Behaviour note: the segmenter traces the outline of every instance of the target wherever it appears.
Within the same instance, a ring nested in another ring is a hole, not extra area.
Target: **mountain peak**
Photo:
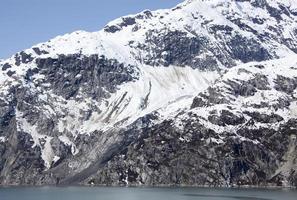
[[[187,0],[182,3],[184,5],[186,5],[194,3],[203,3],[201,2],[208,3],[216,5],[221,4],[227,3],[225,4],[232,3],[249,3],[256,6],[263,7],[268,5],[271,6],[275,6],[284,5],[288,7],[292,7],[296,8],[297,2],[294,0]]]

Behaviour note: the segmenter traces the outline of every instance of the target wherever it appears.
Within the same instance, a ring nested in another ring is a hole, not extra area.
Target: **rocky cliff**
[[[0,63],[0,185],[39,185],[74,184],[119,185],[149,185],[234,186],[244,185],[263,186],[297,186],[297,2],[292,0],[187,0],[174,8],[165,10],[149,11],[116,19],[105,26],[103,30],[96,32],[79,31],[61,36],[18,53]]]

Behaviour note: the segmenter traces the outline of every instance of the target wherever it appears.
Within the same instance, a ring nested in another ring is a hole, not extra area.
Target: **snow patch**
[[[104,127],[113,127],[117,124],[125,123],[126,125],[147,114],[156,111],[162,116],[166,116],[183,108],[189,108],[194,97],[200,92],[204,90],[208,87],[219,77],[218,72],[206,72],[193,69],[189,67],[178,67],[174,66],[164,67],[160,67],[142,66],[140,69],[140,76],[139,80],[122,84],[117,92],[115,93],[101,105],[100,109],[102,112],[91,116],[91,119],[83,124],[80,132],[90,132],[95,131],[89,128],[98,128],[100,125]],[[98,126],[93,126],[90,124],[95,124]]]
[[[51,144],[52,137],[45,135],[40,134],[37,130],[37,126],[36,125],[32,125],[26,120],[21,112],[17,110],[16,114],[17,122],[17,129],[18,131],[22,131],[27,133],[30,134],[34,143],[32,146],[32,148],[36,147],[36,146],[40,147],[41,151],[41,156],[44,161],[46,167],[48,170],[51,166],[54,157],[54,153]]]
[[[3,136],[0,137],[0,142],[4,143],[6,140],[7,139]]]
[[[76,148],[76,145],[66,136],[59,136],[59,140],[65,144],[66,145],[71,147],[71,152],[74,156],[75,155],[80,151]]]

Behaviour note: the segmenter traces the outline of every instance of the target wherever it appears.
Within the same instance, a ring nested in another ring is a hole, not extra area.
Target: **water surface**
[[[16,188],[0,188],[0,200],[297,200],[297,190],[281,189],[231,189],[199,188],[130,188],[108,187],[51,187],[29,188],[24,188],[18,187]]]

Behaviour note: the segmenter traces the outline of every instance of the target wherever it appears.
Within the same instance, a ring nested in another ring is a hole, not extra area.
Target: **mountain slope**
[[[144,12],[120,18],[109,23],[103,30],[91,33],[79,31],[61,36],[18,53],[0,63],[0,156],[0,183],[4,185],[13,184],[72,184],[77,183],[118,184],[148,184],[225,185],[235,184],[266,185],[296,185],[295,130],[295,109],[297,33],[297,5],[295,1],[265,0],[188,0],[171,9]],[[188,156],[193,157],[193,164],[183,161]],[[273,137],[280,138],[280,143],[274,144]],[[249,155],[256,150],[261,150],[262,154]],[[209,174],[206,165],[211,166],[214,171]],[[172,178],[158,176],[161,174],[171,174]],[[223,165],[225,172],[219,172]],[[213,156],[222,157],[216,160]],[[166,147],[168,138],[170,145]],[[155,155],[159,151],[164,153]]]
[[[192,104],[192,108],[153,125],[146,130],[142,128],[137,131],[145,132],[142,137],[117,155],[102,169],[98,173],[86,180],[93,183],[123,184],[127,182],[132,185],[136,184],[155,185],[170,185],[174,184],[187,185],[227,186],[235,185],[288,186],[296,184],[297,155],[296,149],[297,123],[296,118],[297,56],[291,58],[257,63],[251,63],[235,67],[230,70],[212,86],[197,96]]]

